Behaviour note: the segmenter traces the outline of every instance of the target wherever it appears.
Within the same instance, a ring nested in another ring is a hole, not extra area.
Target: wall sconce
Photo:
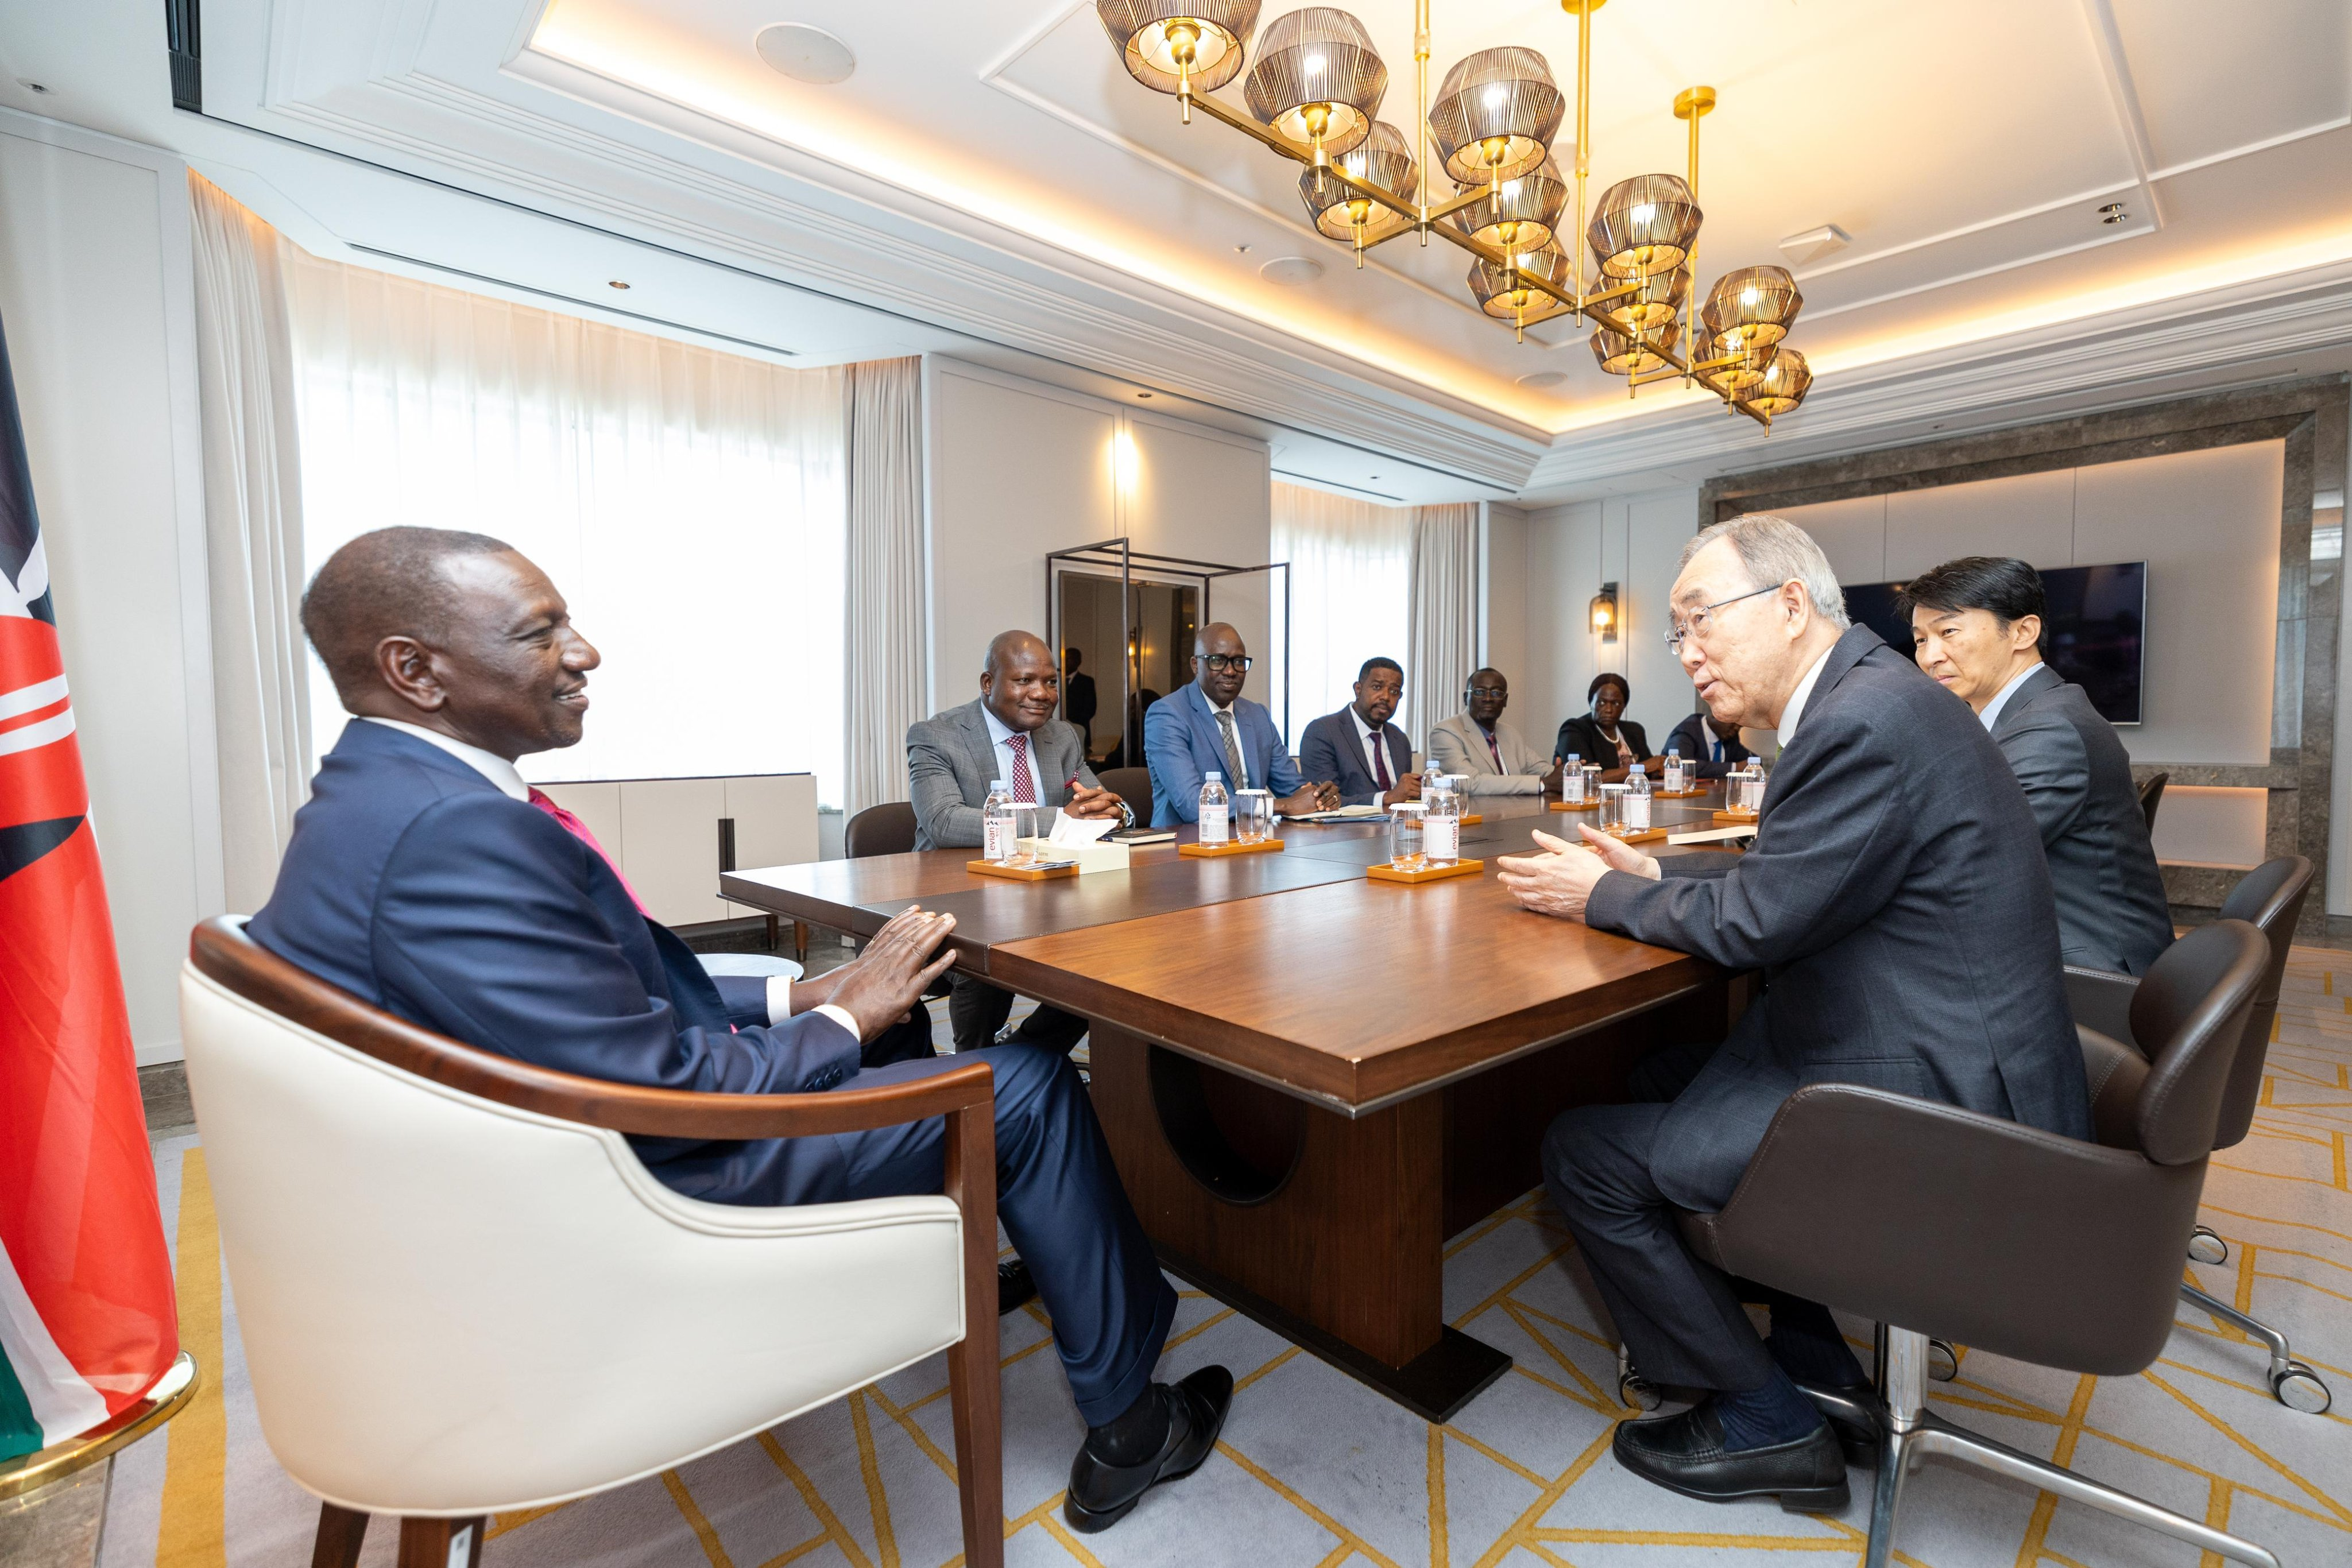
[[[1590,617],[1591,629],[1605,643],[1618,641],[1619,619],[1618,582],[1613,581],[1603,582],[1600,591],[1590,601]]]

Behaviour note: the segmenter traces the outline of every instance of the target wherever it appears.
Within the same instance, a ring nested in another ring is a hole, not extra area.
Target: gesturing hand
[[[939,949],[956,924],[952,915],[929,914],[911,905],[888,921],[854,964],[845,967],[829,999],[856,1019],[861,1041],[870,1041],[917,1006],[931,983],[953,965],[954,954]]]
[[[1595,853],[1588,853],[1572,843],[1538,831],[1533,837],[1547,852],[1538,856],[1503,857],[1498,862],[1499,879],[1512,896],[1526,908],[1557,917],[1583,920],[1592,886],[1612,869],[1654,878],[1659,874],[1655,861],[1605,833],[1580,825],[1585,842]]]

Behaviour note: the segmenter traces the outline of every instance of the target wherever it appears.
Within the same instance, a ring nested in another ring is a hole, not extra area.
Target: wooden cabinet
[[[814,776],[797,774],[544,783],[540,788],[581,818],[618,864],[655,919],[674,926],[748,916],[762,913],[718,897],[720,869],[798,863],[820,858]]]

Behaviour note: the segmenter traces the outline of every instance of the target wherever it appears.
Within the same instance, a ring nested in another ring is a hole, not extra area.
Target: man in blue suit
[[[499,541],[473,534],[401,527],[362,536],[334,553],[304,596],[303,625],[354,718],[321,766],[253,935],[264,946],[380,1008],[484,1050],[607,1081],[719,1092],[818,1092],[861,1078],[861,1049],[909,1012],[952,957],[939,950],[953,920],[911,909],[886,927],[857,962],[773,998],[724,998],[678,937],[646,916],[593,839],[521,781],[513,759],[580,739],[597,652],[572,627],[564,601],[537,567]],[[1176,1305],[1124,1194],[1076,1071],[1060,1054],[1016,1044],[992,1051],[1001,1218],[1035,1277],[1087,1436],[1076,1459],[1065,1512],[1079,1530],[1108,1529],[1156,1482],[1190,1473],[1213,1448],[1231,1396],[1231,1376],[1214,1367],[1171,1386],[1151,1382]],[[648,1171],[671,1188],[706,1201],[770,1207],[940,1191],[943,1177],[943,1123],[936,1119],[864,1133],[752,1142],[631,1138]],[[946,1069],[928,1058],[862,1071],[866,1082],[900,1082]]]
[[[1153,789],[1154,828],[1195,822],[1205,772],[1220,771],[1228,791],[1255,787],[1274,792],[1276,810],[1295,814],[1338,808],[1341,798],[1333,783],[1307,783],[1291,759],[1265,707],[1239,695],[1253,662],[1239,633],[1229,623],[1214,622],[1200,630],[1191,664],[1196,680],[1152,706],[1145,716],[1145,749]]]

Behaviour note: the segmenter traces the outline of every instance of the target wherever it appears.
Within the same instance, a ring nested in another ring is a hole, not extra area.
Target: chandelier
[[[1467,284],[1480,311],[1523,334],[1528,324],[1571,317],[1591,324],[1591,348],[1601,371],[1625,379],[1629,392],[1667,380],[1702,388],[1763,425],[1801,405],[1812,380],[1803,354],[1785,340],[1803,301],[1790,273],[1777,266],[1740,267],[1722,276],[1702,299],[1696,290],[1700,121],[1717,103],[1714,88],[1695,86],[1675,96],[1672,112],[1688,124],[1688,172],[1639,174],[1609,186],[1588,211],[1591,16],[1607,0],[1560,0],[1579,24],[1572,173],[1563,171],[1552,150],[1569,106],[1540,52],[1517,46],[1484,49],[1455,63],[1430,100],[1430,0],[1415,0],[1415,129],[1412,135],[1378,118],[1389,74],[1361,22],[1345,11],[1318,5],[1290,12],[1256,30],[1262,0],[1097,0],[1097,12],[1128,70],[1142,86],[1177,98],[1183,124],[1199,110],[1303,166],[1298,190],[1317,233],[1352,248],[1360,269],[1365,251],[1410,232],[1426,246],[1433,233],[1472,256]],[[1212,95],[1240,77],[1246,113]],[[1454,186],[1452,196],[1432,201],[1433,166]]]

